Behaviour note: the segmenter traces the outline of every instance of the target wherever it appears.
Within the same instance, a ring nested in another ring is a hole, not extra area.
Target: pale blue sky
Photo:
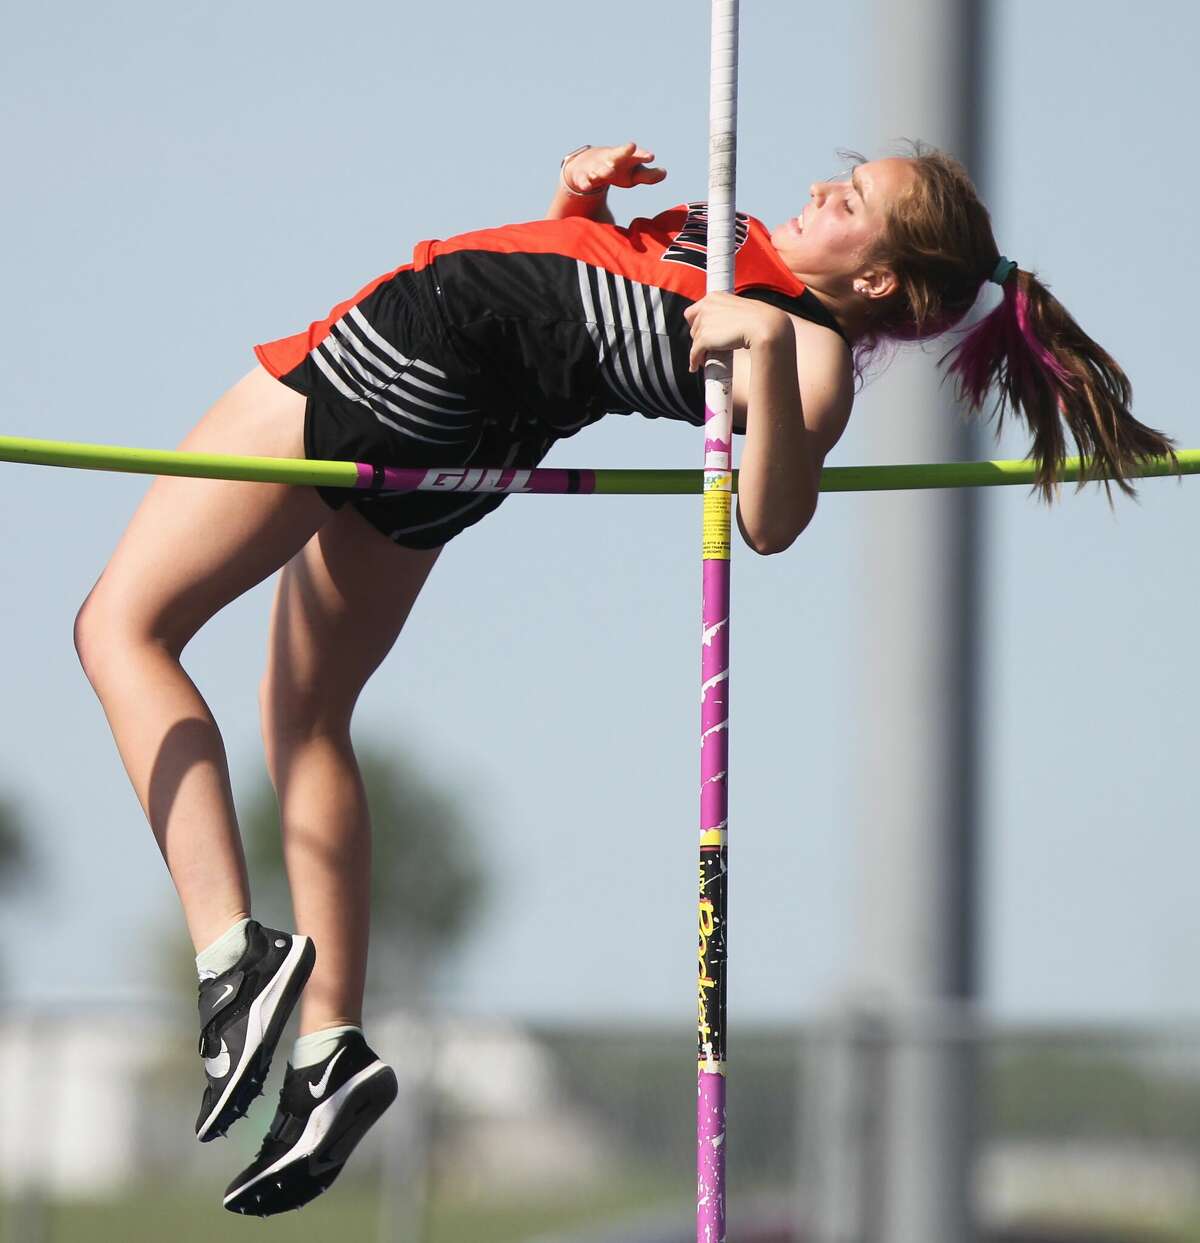
[[[427,238],[541,214],[561,155],[581,142],[644,141],[671,170],[664,186],[613,197],[619,219],[705,194],[708,32],[706,5],[484,6],[275,3],[166,6],[138,1],[116,7],[29,5],[8,14],[0,64],[6,192],[0,202],[0,428],[13,434],[169,447],[251,362],[251,343],[297,330]],[[435,773],[471,773],[469,796],[495,844],[496,899],[486,925],[443,986],[446,1005],[566,1018],[615,1013],[688,1021],[693,993],[699,504],[685,499],[518,498],[453,545],[360,710],[359,730],[418,756]],[[987,495],[985,999],[1005,1014],[1160,1017],[1200,1011],[1193,984],[1200,947],[1200,845],[1190,788],[1195,752],[1198,485],[1152,482],[1137,505],[1070,496],[1050,513],[1014,488]],[[1192,4],[998,0],[990,41],[993,153],[986,179],[1001,248],[1042,272],[1075,315],[1130,371],[1142,419],[1200,446],[1200,417],[1189,386],[1197,277],[1194,65],[1200,57],[1200,11]],[[72,617],[146,485],[144,479],[0,466],[0,630],[7,659],[1,678],[0,787],[17,793],[38,833],[50,883],[0,914],[10,991],[25,999],[145,993],[150,946],[174,897],[70,644]],[[854,674],[860,634],[862,505],[830,496],[797,547],[779,558],[735,558],[730,1006],[745,1019],[788,1017],[824,1006],[842,979],[852,898],[853,825],[841,810],[861,773],[851,742],[862,703]],[[770,221],[792,214],[841,146],[880,149],[869,131],[874,54],[867,3],[807,7],[773,0],[743,6],[738,205]],[[260,765],[255,703],[269,593],[262,587],[214,621],[186,662],[224,727],[239,789],[247,790]],[[553,450],[551,465],[697,465],[702,444],[686,427],[614,418]],[[895,418],[885,375],[865,395],[834,462],[873,461],[871,426]],[[1025,443],[1010,433],[995,455],[1021,456]]]

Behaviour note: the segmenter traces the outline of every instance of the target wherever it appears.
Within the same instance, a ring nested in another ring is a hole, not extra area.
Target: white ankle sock
[[[250,921],[247,917],[235,923],[220,937],[200,952],[196,957],[196,966],[201,981],[213,978],[234,966],[246,951],[248,940],[246,930]]]
[[[317,1064],[330,1055],[343,1035],[353,1032],[362,1033],[361,1027],[354,1025],[343,1025],[317,1031],[300,1037],[294,1043],[289,1061],[293,1069],[300,1069]]]

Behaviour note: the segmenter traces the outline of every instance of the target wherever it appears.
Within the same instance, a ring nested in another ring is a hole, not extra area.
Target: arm
[[[632,142],[616,147],[588,147],[568,157],[561,168],[558,184],[545,218],[552,220],[581,216],[606,224],[615,223],[607,204],[607,190],[612,185],[627,188],[641,184],[656,184],[667,176],[665,169],[646,166],[646,162],[654,158],[654,154]]]
[[[827,330],[786,315],[788,325],[778,346],[752,351],[746,361],[750,373],[746,387],[746,438],[740,463],[737,514],[738,525],[745,541],[759,553],[783,552],[808,525],[817,507],[821,472],[825,458],[845,429],[852,403],[853,379],[845,347],[839,338]]]
[[[816,510],[823,459],[841,436],[849,416],[853,392],[852,375],[844,346],[832,333],[770,307],[720,293],[699,301],[686,311],[693,333],[692,367],[696,369],[707,351],[734,348],[734,415],[744,411],[746,440],[739,475],[737,519],[744,540],[757,552],[765,554],[784,551],[807,526]]]

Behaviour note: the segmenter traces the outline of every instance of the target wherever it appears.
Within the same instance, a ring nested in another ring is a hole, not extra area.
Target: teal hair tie
[[[994,270],[989,278],[990,281],[1002,286],[1006,283],[1011,275],[1018,267],[1017,262],[1001,255]]]

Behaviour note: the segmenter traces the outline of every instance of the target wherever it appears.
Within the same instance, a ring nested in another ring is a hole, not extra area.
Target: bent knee
[[[105,588],[103,577],[87,596],[76,614],[73,629],[74,647],[85,674],[94,685],[107,668],[124,663],[138,650],[151,646],[167,652],[177,658],[186,641],[170,633],[170,629],[140,615],[135,603],[117,592]]]
[[[73,625],[73,644],[80,663],[86,674],[90,652],[90,607],[91,595],[90,592],[76,613]]]
[[[103,654],[110,650],[118,629],[117,620],[108,618],[106,609],[97,600],[97,589],[93,588],[80,607],[76,615],[73,628],[73,640],[76,653],[81,666],[88,679],[94,683],[101,668]]]

